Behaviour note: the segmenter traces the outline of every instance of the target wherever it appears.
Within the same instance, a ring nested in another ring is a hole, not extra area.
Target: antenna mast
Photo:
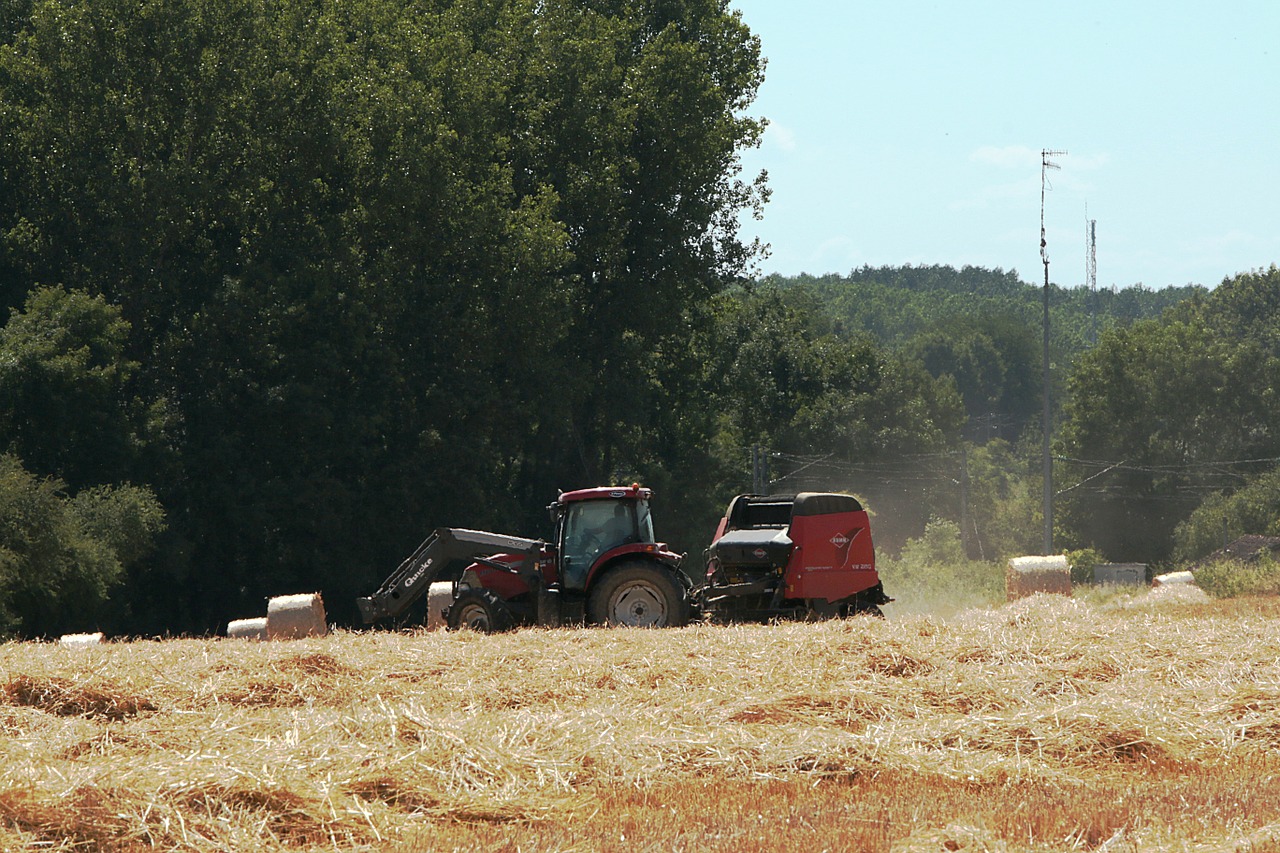
[[[1043,313],[1043,438],[1042,446],[1043,464],[1043,512],[1044,520],[1043,555],[1052,555],[1053,543],[1053,493],[1051,441],[1050,352],[1049,267],[1045,222],[1045,197],[1048,186],[1047,174],[1050,169],[1056,170],[1061,167],[1051,161],[1051,157],[1067,155],[1066,151],[1042,149],[1041,222],[1040,252],[1044,268]]]
[[[1088,218],[1087,204],[1086,206],[1087,231],[1086,236],[1087,247],[1086,262],[1086,282],[1088,289],[1089,309],[1091,325],[1090,332],[1090,344],[1096,344],[1097,332],[1097,311],[1096,288],[1097,271],[1096,254],[1096,220]]]
[[[1087,283],[1091,293],[1096,291],[1097,268],[1096,263],[1096,220],[1090,219],[1087,226],[1087,245],[1088,249],[1086,271]]]

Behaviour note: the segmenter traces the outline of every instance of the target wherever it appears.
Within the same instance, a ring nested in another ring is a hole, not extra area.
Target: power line
[[[1176,473],[1202,469],[1223,468],[1229,466],[1257,464],[1280,464],[1280,457],[1270,457],[1228,460],[1158,464],[1129,464],[1127,460],[1119,462],[1104,460],[1090,460],[1064,456],[1054,456],[1054,460],[1087,466],[1147,473]],[[1235,476],[1234,472],[1220,471],[1218,473]]]
[[[1055,495],[1060,495],[1074,490],[1095,479],[1104,475],[1109,472],[1118,468],[1125,463],[1118,463],[1115,465],[1105,468],[1073,486],[1058,491]]]

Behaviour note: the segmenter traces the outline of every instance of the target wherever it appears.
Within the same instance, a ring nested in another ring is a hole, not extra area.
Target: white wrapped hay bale
[[[328,632],[325,611],[320,594],[315,593],[273,597],[269,599],[266,626],[268,640],[282,640],[309,637],[325,636]]]
[[[437,630],[445,627],[444,611],[453,601],[453,581],[438,581],[430,585],[428,595],[428,601],[425,627],[429,630]]]
[[[267,617],[262,617],[233,620],[227,624],[227,638],[254,640],[267,640]]]
[[[1006,575],[1006,595],[1008,602],[1039,593],[1060,594],[1070,596],[1072,592],[1070,566],[1065,555],[1054,555],[1050,556],[1026,556],[1009,559]]]
[[[104,643],[104,635],[101,631],[96,633],[70,634],[61,636],[57,642],[60,646],[74,647],[76,648],[94,646]]]
[[[1189,571],[1177,571],[1156,576],[1153,580],[1152,587],[1160,587],[1174,585],[1195,585],[1196,583],[1193,573]]]

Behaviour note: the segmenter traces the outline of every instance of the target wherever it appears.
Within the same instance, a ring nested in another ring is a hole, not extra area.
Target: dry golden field
[[[1045,596],[943,619],[926,616],[767,626],[703,626],[661,631],[586,629],[526,630],[504,635],[357,633],[280,643],[221,640],[140,641],[77,649],[25,642],[0,645],[0,848],[7,850],[550,850],[757,851],[965,850],[1028,851],[1280,850],[1280,605],[1274,598],[1200,603],[1174,595],[1099,603]]]

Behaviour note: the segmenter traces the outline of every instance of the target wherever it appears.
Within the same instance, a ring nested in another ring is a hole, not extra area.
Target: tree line
[[[660,533],[696,561],[728,496],[749,489],[751,447],[812,466],[927,466],[964,455],[968,492],[963,513],[954,490],[933,489],[925,501],[881,501],[885,547],[894,547],[935,517],[973,518],[976,549],[1013,549],[1035,492],[1025,450],[1036,429],[1038,350],[1027,312],[1040,292],[1010,272],[949,267],[861,269],[844,276],[752,279],[759,248],[738,239],[738,216],[762,209],[766,177],[742,174],[739,152],[759,143],[764,123],[748,113],[764,71],[759,42],[724,0],[149,0],[14,0],[0,10],[0,303],[10,312],[0,349],[0,629],[27,637],[97,627],[123,633],[208,632],[277,594],[320,589],[339,620],[433,527],[452,524],[544,536],[543,507],[558,489],[639,479],[657,489]],[[1081,409],[1115,376],[1102,355],[1170,322],[1206,323],[1226,285],[1212,292],[1054,289],[1055,349],[1063,354],[1062,456],[1095,461],[1136,452]],[[1089,504],[1068,513],[1061,535],[1124,551],[1091,529]],[[866,481],[827,468],[826,487],[862,490]],[[1240,422],[1239,452],[1262,452],[1253,423]],[[1158,478],[1128,485],[1162,495],[1183,485]],[[801,482],[779,468],[776,489]],[[1166,538],[1185,516],[1162,518]]]
[[[113,598],[120,623],[136,631],[205,629],[283,589],[325,589],[336,613],[437,523],[528,527],[556,488],[671,469],[669,495],[698,480],[705,413],[696,408],[686,342],[705,326],[709,302],[751,257],[736,235],[736,216],[760,203],[764,184],[739,172],[738,152],[758,140],[763,124],[745,114],[762,76],[758,41],[722,1],[417,0],[128,0],[17,0],[0,19],[0,302],[15,313],[4,380],[5,446],[24,468],[71,497],[102,485],[146,488],[165,513],[152,553],[129,564]],[[24,633],[58,632],[83,617],[68,610],[18,619]]]

